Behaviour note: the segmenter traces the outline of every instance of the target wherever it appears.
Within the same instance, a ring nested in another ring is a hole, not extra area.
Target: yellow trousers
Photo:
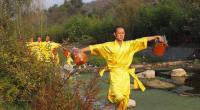
[[[113,68],[115,69],[110,69],[110,85],[108,94],[108,98],[111,103],[115,103],[116,105],[116,109],[119,110],[126,110],[126,108],[128,103],[130,92],[130,74],[134,79],[135,85],[137,85],[143,92],[145,89],[145,87],[144,86],[138,78],[136,74],[135,73],[135,69],[131,69],[117,68]],[[100,75],[103,75],[103,73],[101,73],[105,71],[105,69],[101,71],[100,70]]]

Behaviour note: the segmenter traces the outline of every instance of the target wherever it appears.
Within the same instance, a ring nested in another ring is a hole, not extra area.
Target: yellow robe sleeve
[[[51,45],[52,45],[51,50],[52,52],[55,48],[56,49],[60,47],[62,46],[58,43],[52,42]],[[55,55],[52,53],[53,59],[55,59],[57,65],[58,64],[59,64],[60,61],[58,53]]]
[[[52,49],[61,47],[62,46],[58,43],[53,42],[52,45]]]
[[[147,48],[147,37],[142,37],[144,38],[141,38],[134,40],[129,41],[130,45],[130,51],[134,51],[134,53],[142,50]]]
[[[68,55],[67,57],[66,64],[71,65],[69,66],[74,66],[72,65],[73,61],[73,58],[72,60],[71,55]]]
[[[110,46],[106,44],[108,43],[104,43],[102,44],[90,45],[89,48],[91,52],[92,55],[97,55],[101,56],[105,59],[108,59],[111,52],[108,46]]]

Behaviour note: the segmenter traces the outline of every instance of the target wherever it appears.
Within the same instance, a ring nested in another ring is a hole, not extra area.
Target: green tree
[[[187,21],[185,25],[186,30],[190,32],[190,33],[193,38],[193,42],[197,44],[199,44],[200,40],[200,31],[199,33],[200,27],[200,19],[199,21],[200,17],[200,1],[198,0],[184,0],[180,1],[180,2],[182,6],[183,7],[188,11],[185,11],[189,13],[189,18],[188,16]]]
[[[74,8],[81,8],[83,4],[82,1],[83,0],[70,0],[70,2]]]
[[[29,54],[29,50],[26,45],[26,40],[18,40],[16,36],[16,32],[18,27],[15,24],[18,15],[14,15],[11,13],[17,11],[9,7],[17,5],[9,1],[5,0],[6,1],[0,1],[0,5],[5,8],[0,9],[0,19],[2,20],[0,26],[0,87],[0,109],[8,109],[1,106],[3,106],[9,103],[15,103],[25,101],[27,101],[29,105],[33,104],[33,109],[42,110],[46,110],[69,109],[78,109],[76,110],[85,109],[94,109],[94,103],[98,90],[97,79],[97,75],[89,82],[83,84],[84,81],[80,81],[83,85],[82,87],[78,83],[73,84],[64,82],[73,82],[71,79],[66,81],[61,76],[60,66],[56,65],[53,63],[46,63],[38,61],[34,57]],[[25,19],[19,18],[23,21]],[[95,82],[92,85],[91,82]],[[74,85],[77,85],[81,87],[78,87]]]
[[[126,28],[127,33],[133,35],[133,32],[135,24],[137,18],[137,14],[139,10],[142,5],[142,1],[140,0],[119,0],[118,2],[120,3],[117,3],[121,5],[117,5],[115,9],[116,14],[115,12],[114,17],[115,24],[123,26]]]
[[[158,4],[152,5],[154,4],[148,4],[143,7],[138,14],[138,17],[137,22],[135,26],[135,32],[134,32],[136,36],[142,36],[153,35],[157,34],[162,35],[166,34],[170,44],[172,45],[176,45],[181,42],[180,41],[180,40],[183,35],[183,28],[185,24],[187,17],[188,19],[188,14],[186,10],[182,8],[178,1],[165,0],[161,0]]]

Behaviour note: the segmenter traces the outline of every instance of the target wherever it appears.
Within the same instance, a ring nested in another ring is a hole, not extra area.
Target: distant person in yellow
[[[28,41],[27,45],[30,51],[31,55],[34,55],[38,61],[42,61],[47,62],[55,61],[57,65],[58,63],[59,65],[59,57],[57,53],[57,48],[61,47],[62,46],[58,43],[57,43],[50,41],[50,37],[48,36],[46,36],[46,41],[44,42],[42,42],[42,37],[39,36],[37,42],[33,42],[33,37],[31,37],[29,43]]]
[[[46,36],[46,41],[44,43],[44,50],[45,62],[51,62],[52,56],[52,51],[51,47],[52,47],[51,43],[50,38],[49,36]]]
[[[29,53],[28,51],[29,55],[33,55],[34,51],[34,38],[32,37],[31,36],[29,40],[26,44],[26,45],[28,48]]]
[[[42,39],[39,35],[38,40],[39,41],[35,42],[34,41],[33,37],[31,37],[29,42],[26,43],[28,44],[26,44],[29,49],[30,53],[30,55],[33,55],[37,57],[35,58],[39,61],[43,61],[44,60],[44,56],[42,52],[43,50],[43,46]]]
[[[91,45],[88,47],[81,49],[82,52],[90,51],[92,55],[99,55],[103,57],[106,61],[108,66],[101,71],[100,70],[100,74],[102,77],[104,71],[107,69],[110,71],[110,83],[108,95],[108,99],[111,103],[115,103],[116,105],[116,110],[124,110],[126,109],[129,98],[130,90],[130,75],[134,78],[134,82],[138,85],[141,90],[144,92],[145,88],[135,73],[135,68],[130,68],[133,59],[133,55],[137,52],[143,49],[147,48],[147,42],[150,41],[158,39],[158,40],[162,42],[164,41],[161,36],[150,36],[128,41],[124,41],[125,36],[125,32],[124,28],[119,26],[115,30],[114,34],[115,38],[115,41],[103,43],[101,44]]]
[[[43,53],[45,52],[43,52],[44,50],[44,43],[42,42],[42,38],[43,37],[39,36],[36,43],[35,42],[36,47],[35,45],[36,53],[35,55],[38,61],[44,61],[45,59],[45,57]]]
[[[66,64],[72,66],[73,67],[74,66],[73,63],[73,59],[71,58],[71,54],[69,50],[67,48],[63,48],[63,51],[66,58]]]
[[[59,64],[59,57],[57,51],[58,48],[62,46],[58,43],[56,43],[51,41],[49,36],[46,36],[46,41],[44,43],[44,49],[43,53],[45,57],[45,62],[49,62],[54,61],[57,63],[55,64]]]
[[[70,73],[72,73],[74,70],[74,65],[72,57],[71,59],[71,54],[69,50],[67,48],[63,48],[63,51],[66,58],[66,64],[64,64],[63,68],[69,72]]]

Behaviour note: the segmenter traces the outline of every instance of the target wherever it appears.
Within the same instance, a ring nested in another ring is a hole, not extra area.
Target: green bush
[[[94,16],[89,17],[85,16],[77,15],[72,17],[67,20],[66,20],[63,33],[64,36],[62,37],[65,39],[69,39],[71,41],[77,41],[85,39],[84,35],[85,36],[91,36],[98,41],[101,42],[107,41],[113,39],[112,34],[114,27],[112,20],[112,17],[108,17],[102,18],[101,19]]]
[[[95,18],[97,19],[92,22],[96,22],[95,25],[92,26],[91,32],[91,36],[93,36],[98,42],[102,42],[114,40],[113,34],[115,26],[113,20],[114,19],[110,16],[108,16],[101,19],[99,19]]]
[[[78,15],[79,16],[74,16],[70,18],[70,19],[66,21],[65,25],[65,29],[64,33],[66,34],[66,37],[72,41],[77,41],[83,39],[84,34],[85,35],[88,35],[89,33],[90,22],[91,18],[87,17],[80,16]]]
[[[50,81],[49,76],[51,74],[55,74],[59,72],[58,67],[52,63],[53,64],[46,64],[42,62],[37,61],[36,59],[28,54],[28,50],[23,42],[17,42],[14,37],[6,36],[8,37],[0,37],[5,39],[0,43],[0,45],[2,45],[0,49],[0,71],[1,75],[0,80],[1,80],[0,93],[2,96],[1,98],[5,101],[12,102],[22,100],[31,100],[36,93],[37,95],[37,90],[42,82]]]
[[[56,25],[51,25],[53,26],[49,27],[48,31],[48,34],[51,36],[53,41],[55,41],[62,42],[64,35],[65,37],[64,30],[64,26],[62,25],[54,24]]]
[[[140,64],[144,61],[143,60],[142,56],[136,53],[133,58],[132,64],[133,63],[134,64]]]
[[[96,75],[90,80],[85,81],[72,79],[66,76],[66,75],[70,73],[65,72],[65,77],[61,77],[63,73],[60,68],[60,66],[53,63],[47,63],[38,61],[33,57],[28,54],[28,50],[23,42],[17,42],[13,37],[7,36],[1,36],[0,49],[0,102],[0,106],[2,103],[4,109],[10,106],[12,108],[19,108],[18,104],[22,103],[22,107],[23,109],[23,102],[25,102],[24,104],[28,104],[26,108],[31,108],[39,110],[57,110],[61,109],[62,110],[66,109],[73,110],[78,110],[82,109],[86,110],[91,109],[95,109],[94,103],[97,99],[98,87],[98,79]],[[95,82],[96,83],[90,83]]]
[[[105,66],[106,64],[106,62],[102,57],[98,56],[89,56],[89,61],[88,59],[89,64],[95,65],[98,66]]]
[[[166,34],[167,38],[169,41],[169,43],[175,45],[179,43],[179,39],[183,34],[183,28],[185,24],[186,20],[188,16],[187,10],[183,9],[179,3],[178,1],[168,0],[161,0],[158,4],[152,5],[153,4],[148,5],[144,5],[143,9],[142,7],[138,15],[138,19],[136,24],[135,27],[135,34],[138,36],[143,36],[152,35],[159,34],[157,35],[162,35]]]

